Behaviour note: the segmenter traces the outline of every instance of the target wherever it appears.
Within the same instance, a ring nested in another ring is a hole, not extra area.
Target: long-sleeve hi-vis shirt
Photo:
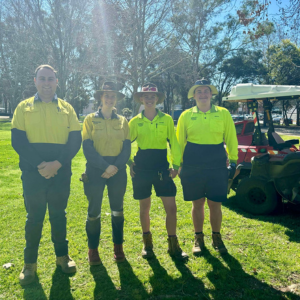
[[[52,101],[48,103],[41,101],[37,93],[35,96],[20,102],[14,112],[12,123],[11,138],[13,147],[19,155],[20,159],[20,169],[23,171],[30,171],[37,170],[37,166],[44,161],[47,162],[57,160],[62,164],[62,167],[71,167],[71,160],[76,154],[80,148],[81,144],[81,128],[74,110],[70,104],[59,98],[55,95]]]
[[[181,154],[180,148],[175,133],[173,120],[170,115],[165,114],[158,110],[155,118],[151,121],[144,116],[144,111],[133,118],[129,122],[131,142],[136,141],[138,146],[138,150],[134,157],[132,156],[128,163],[130,164],[134,161],[137,168],[145,170],[161,170],[168,169],[170,166],[167,156],[167,144],[169,141],[171,152],[171,163],[174,169],[178,170],[180,164]]]
[[[224,141],[226,144],[226,149],[230,162],[237,162],[238,156],[238,144],[234,122],[228,110],[222,107],[212,105],[211,109],[207,113],[200,112],[197,106],[196,106],[183,112],[178,120],[177,131],[177,136],[183,156],[181,161],[184,165],[206,169],[213,169],[226,167],[226,163],[227,157],[224,146]]]
[[[85,119],[83,125],[83,148],[84,154],[87,160],[87,167],[91,167],[98,168],[104,171],[110,165],[114,165],[119,169],[125,168],[130,155],[131,149],[130,136],[128,123],[125,117],[118,115],[113,112],[110,119],[105,119],[100,109],[98,112],[89,114]]]

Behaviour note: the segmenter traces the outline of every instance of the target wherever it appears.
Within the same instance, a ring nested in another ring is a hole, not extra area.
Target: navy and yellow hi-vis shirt
[[[200,112],[197,106],[196,106],[183,112],[178,120],[177,131],[177,136],[183,155],[182,161],[184,165],[208,169],[212,169],[226,167],[226,163],[227,157],[224,146],[224,141],[226,144],[226,149],[230,162],[237,162],[238,156],[238,144],[234,122],[228,110],[222,107],[212,105],[211,109],[207,113]]]
[[[115,165],[119,170],[125,167],[130,155],[131,145],[128,123],[125,117],[118,115],[113,112],[110,119],[105,119],[100,109],[98,112],[89,114],[84,120],[83,129],[83,148],[84,154],[87,160],[87,166],[98,168],[104,171],[110,165]]]
[[[179,145],[175,133],[173,120],[169,114],[165,114],[158,110],[155,118],[151,121],[144,116],[144,111],[133,118],[129,122],[131,141],[136,141],[138,145],[138,150],[135,156],[130,159],[128,163],[131,164],[133,159],[137,168],[148,170],[161,170],[169,168],[169,163],[167,159],[167,143],[169,142],[171,150],[171,162],[174,169],[178,170],[180,165],[181,153]]]
[[[29,171],[36,170],[37,166],[43,161],[47,162],[57,160],[64,166],[71,166],[71,160],[76,154],[80,148],[81,144],[81,129],[75,112],[73,108],[70,104],[59,98],[55,95],[52,101],[48,103],[43,102],[39,98],[37,93],[35,96],[20,102],[14,112],[12,123],[12,145],[20,157],[20,169]]]

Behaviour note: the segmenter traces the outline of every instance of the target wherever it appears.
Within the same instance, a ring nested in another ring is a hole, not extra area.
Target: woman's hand
[[[172,168],[168,169],[169,171],[169,177],[173,178],[172,179],[176,177],[178,173],[178,171]]]
[[[135,163],[133,162],[130,167],[130,174],[132,178],[134,178],[135,172],[134,172],[133,168],[135,165]]]
[[[180,179],[180,175],[182,167],[179,167],[178,172],[178,176]]]
[[[118,172],[118,168],[117,167],[113,165],[109,165],[105,171],[101,176],[102,178],[106,178],[107,179],[113,176]]]

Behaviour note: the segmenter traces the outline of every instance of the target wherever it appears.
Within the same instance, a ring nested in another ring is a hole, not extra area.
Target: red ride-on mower
[[[281,86],[265,85],[239,84],[233,87],[229,96],[223,97],[223,101],[236,102],[246,102],[248,107],[254,119],[235,123],[237,132],[239,157],[238,158],[238,166],[233,180],[230,181],[228,190],[232,189],[236,192],[236,196],[239,206],[248,212],[255,214],[267,214],[273,212],[281,201],[286,202],[290,202],[300,207],[300,152],[294,145],[299,144],[299,140],[294,140],[284,141],[274,130],[271,111],[272,111],[272,101],[277,100],[296,99],[300,99],[300,86]],[[258,101],[263,101],[263,106],[267,116],[269,126],[267,134],[262,133],[257,115]]]

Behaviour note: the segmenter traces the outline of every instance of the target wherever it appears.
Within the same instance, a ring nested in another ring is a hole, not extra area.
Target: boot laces
[[[204,244],[203,236],[196,236],[195,241],[195,246],[199,247],[199,246]]]
[[[64,255],[66,256],[62,256],[61,259],[62,261],[67,262],[72,261],[72,259],[68,256],[70,255]]]

